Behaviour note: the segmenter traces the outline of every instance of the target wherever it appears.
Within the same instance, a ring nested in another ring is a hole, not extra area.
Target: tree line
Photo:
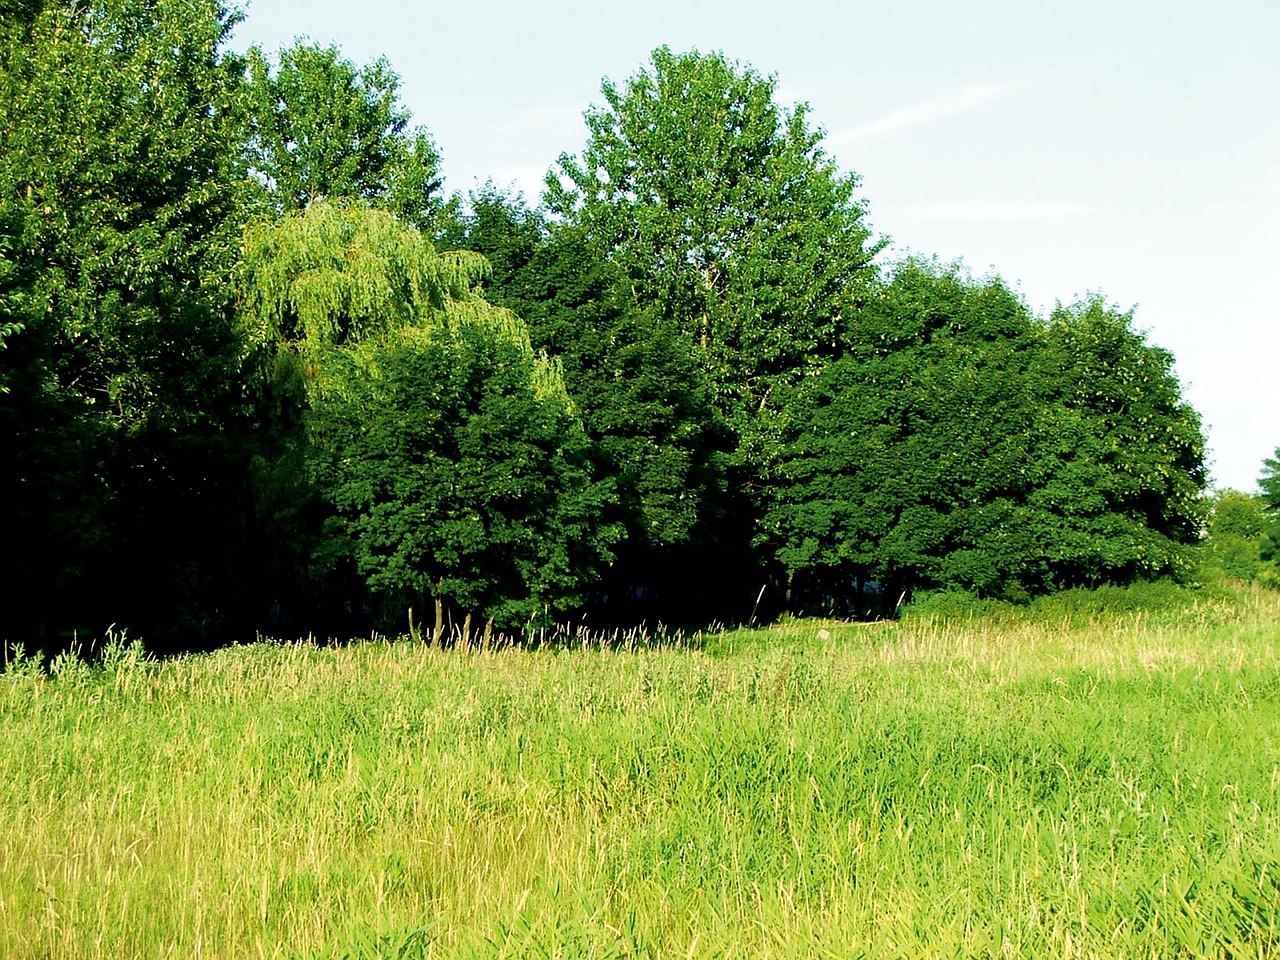
[[[804,105],[780,105],[774,79],[720,55],[661,49],[625,84],[604,83],[581,150],[554,161],[539,205],[490,185],[465,197],[445,194],[436,145],[399,102],[399,78],[384,59],[360,67],[334,48],[300,42],[275,54],[227,49],[240,14],[214,0],[10,0],[0,10],[0,429],[5,542],[0,635],[38,640],[115,623],[177,648],[270,634],[406,629],[522,630],[569,618],[596,623],[738,621],[790,611],[882,616],[913,591],[947,586],[1005,599],[1188,571],[1206,517],[1204,439],[1164,350],[1149,344],[1130,314],[1094,297],[1039,318],[1001,281],[918,258],[893,261],[870,227],[856,176],[840,170]]]

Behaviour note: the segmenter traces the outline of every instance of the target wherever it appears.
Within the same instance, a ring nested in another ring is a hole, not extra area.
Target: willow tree
[[[256,224],[246,235],[241,302],[244,326],[274,412],[293,404],[298,429],[280,454],[327,506],[323,535],[312,529],[312,557],[353,566],[387,618],[429,596],[435,603],[435,638],[443,632],[446,605],[469,620],[473,612],[502,627],[516,627],[574,606],[615,535],[599,518],[610,487],[593,479],[587,439],[572,409],[557,365],[532,349],[525,326],[515,314],[484,302],[472,289],[486,267],[481,257],[463,252],[439,254],[421,234],[387,212],[349,204],[319,203],[276,224]]]
[[[410,327],[447,323],[452,305],[470,300],[472,288],[487,268],[482,257],[462,251],[439,254],[421,233],[389,214],[353,202],[319,202],[278,222],[258,221],[246,228],[239,302],[247,342],[258,348],[284,348],[311,354],[329,347],[352,345]],[[507,320],[511,336],[521,336],[518,321]]]

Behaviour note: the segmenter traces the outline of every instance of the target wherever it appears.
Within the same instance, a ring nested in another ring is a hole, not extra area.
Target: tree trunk
[[[703,269],[704,273],[704,288],[710,296],[719,278],[719,272],[712,264],[705,264]],[[709,345],[711,320],[708,309],[703,312],[702,321],[701,346],[705,349]]]
[[[432,638],[432,645],[436,647],[440,647],[444,630],[443,605],[441,596],[442,582],[437,585],[437,590],[434,597],[434,604],[435,620]]]

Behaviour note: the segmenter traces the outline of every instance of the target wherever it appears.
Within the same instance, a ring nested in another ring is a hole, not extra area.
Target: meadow
[[[1280,594],[1242,589],[1194,596],[1167,610],[1057,607],[1034,616],[916,617],[881,625],[802,621],[661,643],[633,635],[613,644],[582,638],[531,648],[435,649],[405,640],[333,645],[265,643],[157,662],[119,637],[90,662],[68,655],[51,667],[11,655],[0,688],[0,957],[28,958],[819,957],[1270,957],[1280,952]]]

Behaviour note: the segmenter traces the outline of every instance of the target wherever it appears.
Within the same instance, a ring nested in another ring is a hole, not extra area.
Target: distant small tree
[[[1265,501],[1260,497],[1233,490],[1224,490],[1213,496],[1207,531],[1207,547],[1213,569],[1225,577],[1247,581],[1277,582],[1274,560],[1278,522],[1268,513]]]
[[[1280,448],[1277,448],[1274,459],[1270,458],[1265,459],[1262,473],[1258,482],[1262,497],[1269,511],[1280,514]]]

